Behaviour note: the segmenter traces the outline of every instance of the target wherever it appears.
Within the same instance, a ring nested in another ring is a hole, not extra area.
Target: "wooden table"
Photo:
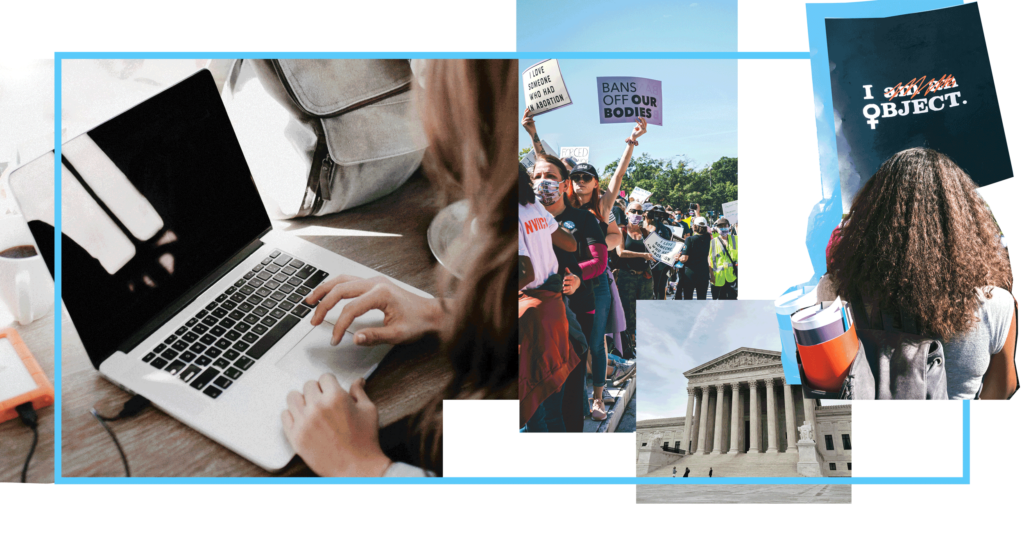
[[[20,482],[24,462],[32,441],[32,432],[17,418],[0,424],[0,482]],[[28,470],[27,481],[38,483],[54,483],[54,407],[50,406],[37,411],[39,422],[38,426],[39,440]],[[25,327],[17,323],[12,324],[48,378],[52,383],[54,376],[54,334],[53,325],[54,319],[52,311],[43,318],[37,320]]]
[[[294,220],[286,232],[294,232],[311,225],[401,235],[397,236],[301,236],[306,240],[432,294],[436,294],[434,268],[437,264],[427,245],[427,228],[440,207],[436,202],[437,195],[427,180],[418,173],[397,192],[370,204],[331,216]],[[62,367],[62,474],[66,477],[125,476],[122,462],[109,436],[88,412],[94,405],[102,414],[114,415],[130,396],[101,377],[91,364],[72,324],[65,315],[63,324]],[[198,476],[211,477],[234,476],[274,476],[156,409],[151,408],[128,420],[110,423],[124,449],[134,476]],[[448,359],[437,352],[435,343],[423,341],[393,349],[367,382],[367,393],[379,408],[381,427],[387,427],[416,412],[441,391],[453,375]],[[308,476],[313,475],[302,461],[296,457],[281,474],[285,476]],[[401,443],[403,439],[391,437],[388,441]]]

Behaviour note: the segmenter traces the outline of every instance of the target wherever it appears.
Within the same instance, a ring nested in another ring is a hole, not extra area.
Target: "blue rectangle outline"
[[[62,275],[61,263],[62,211],[61,195],[55,195],[54,233],[54,265],[55,397],[55,484],[369,484],[374,485],[417,484],[435,485],[448,484],[514,485],[561,484],[619,485],[666,484],[681,485],[786,484],[953,485],[970,485],[970,405],[968,400],[963,400],[963,467],[961,477],[724,477],[720,478],[624,477],[467,477],[411,478],[212,477],[62,477],[62,361],[62,305],[61,301]],[[350,53],[224,53],[54,52],[54,130],[55,194],[61,193],[61,153],[62,109],[61,76],[63,59],[172,59],[297,58],[326,58],[369,59],[407,57],[430,59],[528,59],[556,57],[570,59],[809,59],[809,53],[770,52],[682,53],[504,53],[417,52],[413,53],[385,52]]]

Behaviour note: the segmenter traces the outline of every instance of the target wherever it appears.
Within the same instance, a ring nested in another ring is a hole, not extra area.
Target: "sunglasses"
[[[570,177],[573,182],[580,184],[584,184],[589,182],[595,178],[588,175],[581,174],[577,174]]]
[[[641,210],[636,209],[632,209],[627,211],[628,214],[641,214],[644,212]]]

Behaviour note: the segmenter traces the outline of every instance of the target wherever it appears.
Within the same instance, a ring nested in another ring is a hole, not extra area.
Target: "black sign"
[[[1001,117],[977,4],[972,4],[885,18],[863,19],[825,19],[833,104],[837,126],[837,147],[844,208],[848,208],[856,194],[883,162],[899,151],[914,147],[927,147],[949,155],[981,187],[1013,176]]]

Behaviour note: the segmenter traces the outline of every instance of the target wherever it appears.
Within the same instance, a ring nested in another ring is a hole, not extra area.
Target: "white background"
[[[1012,533],[1020,521],[1018,482],[1024,474],[1012,453],[1022,443],[1020,395],[1014,402],[973,404],[972,482],[970,486],[856,486],[853,505],[634,505],[634,486],[330,486],[302,485],[162,486],[0,485],[0,534],[56,533],[91,534],[100,532],[156,534],[201,533],[391,533],[410,529],[428,533],[520,533],[714,530],[766,534],[806,531],[826,533],[977,533],[990,528]],[[512,51],[515,47],[515,2],[304,2],[224,5],[207,0],[154,3],[150,9],[137,2],[19,2],[1,7],[0,61],[52,56],[53,50],[214,50],[291,51],[423,50]],[[809,61],[803,60],[739,61],[739,116],[740,196],[744,201],[745,299],[774,299],[784,288],[811,275],[803,240],[810,205],[820,198]],[[529,436],[516,434],[516,402],[446,402],[446,475],[451,476],[633,476],[635,438],[630,434]],[[961,458],[960,403],[858,403],[854,408],[856,476],[957,476]],[[1020,170],[1022,149],[1019,59],[1021,51],[1016,2],[983,0],[982,15],[1012,158]],[[802,1],[739,0],[740,51],[807,51],[806,20]],[[1016,204],[1021,198],[1018,178],[983,191],[1013,245],[1024,230]],[[16,128],[0,117],[0,128]]]

